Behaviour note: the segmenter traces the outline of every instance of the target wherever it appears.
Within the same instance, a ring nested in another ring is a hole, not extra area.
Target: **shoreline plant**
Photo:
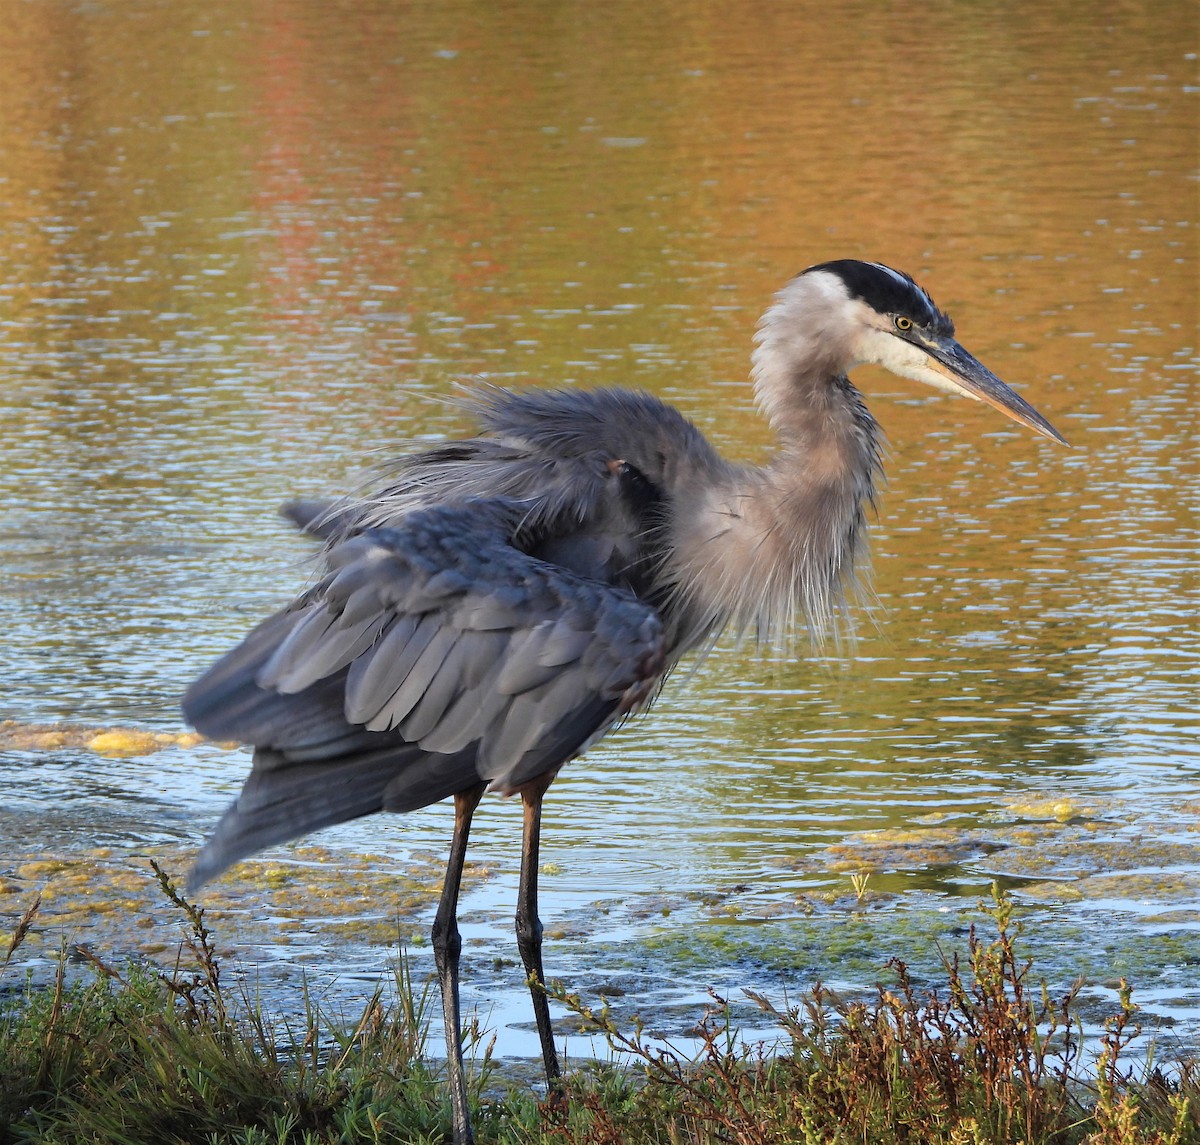
[[[1074,1011],[1078,986],[1054,997],[1019,951],[1020,927],[1009,899],[994,891],[986,939],[972,926],[964,955],[946,955],[939,987],[922,991],[898,957],[887,963],[893,981],[870,1000],[844,1000],[818,983],[796,1004],[778,1005],[761,994],[746,992],[780,1029],[777,1046],[746,1045],[733,1026],[728,1002],[715,994],[686,1051],[649,1036],[641,1023],[618,1024],[604,1004],[595,1007],[555,986],[550,991],[583,1030],[604,1036],[614,1060],[578,1069],[564,1080],[564,1091],[544,1101],[503,1079],[483,1030],[468,1027],[470,1093],[478,1141],[530,1145],[716,1145],[842,1145],[1200,1145],[1200,1063],[1193,1052],[1166,1070],[1151,1061],[1127,1063],[1138,1028],[1131,988],[1122,980],[1118,1005],[1092,1053]],[[91,951],[62,949],[51,985],[12,984],[14,956],[38,919],[36,899],[18,923],[0,960],[0,1145],[326,1145],[363,1142],[427,1145],[450,1140],[450,1112],[441,1062],[425,1055],[429,987],[415,987],[403,956],[397,964],[394,1002],[378,987],[354,1023],[331,1022],[306,995],[303,1019],[291,1023],[270,1017],[247,989],[225,984],[203,912],[182,897],[160,867],[153,865],[164,895],[187,924],[179,956],[169,972],[143,964],[111,965]],[[72,957],[88,964],[91,979],[67,984],[67,966]]]

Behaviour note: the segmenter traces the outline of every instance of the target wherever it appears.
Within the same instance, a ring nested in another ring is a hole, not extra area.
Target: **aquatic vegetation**
[[[1200,899],[1200,836],[1191,830],[1193,806],[1156,820],[1132,819],[1119,800],[1073,804],[1066,822],[1053,815],[1065,799],[1052,791],[1043,798],[1003,806],[989,816],[943,813],[780,853],[761,869],[739,868],[722,881],[673,890],[658,887],[586,901],[577,859],[568,849],[546,865],[548,965],[596,1004],[594,984],[622,980],[628,992],[618,1011],[623,1020],[639,1011],[659,1029],[679,1034],[694,1023],[693,1008],[707,986],[741,982],[768,994],[819,978],[850,992],[870,990],[892,951],[903,951],[914,980],[927,985],[939,975],[940,952],[962,942],[976,898],[994,877],[1029,911],[1029,948],[1043,974],[1060,989],[1082,974],[1092,983],[1108,983],[1123,974],[1142,985],[1145,1029],[1170,1031],[1195,1047],[1195,983],[1200,954],[1194,906]],[[305,974],[314,988],[356,1007],[359,981],[372,980],[400,942],[412,948],[415,966],[428,965],[428,921],[442,877],[442,858],[434,850],[393,853],[298,845],[240,865],[203,894],[220,955],[253,975],[261,995],[275,1010],[297,1016],[296,980]],[[165,921],[156,881],[145,870],[151,857],[172,873],[185,871],[193,855],[184,845],[116,833],[106,847],[79,847],[73,836],[61,848],[9,846],[0,867],[0,942],[35,895],[42,895],[40,923],[24,942],[22,961],[45,981],[63,941],[77,951],[164,963],[175,957],[179,938]],[[496,867],[472,864],[466,873],[470,889],[490,884],[467,908],[472,925],[465,956],[476,959],[482,1011],[525,996],[511,937],[511,857],[500,853]],[[527,1036],[520,1025],[502,1023],[500,1050],[510,1054]],[[1092,1026],[1101,1020],[1099,986],[1082,997],[1083,1013]],[[748,1021],[744,1002],[735,1020]]]
[[[144,729],[123,727],[101,728],[67,724],[31,724],[10,720],[0,721],[0,750],[48,751],[69,748],[85,748],[100,755],[112,758],[143,755],[174,746],[193,746],[205,740],[195,732],[177,733],[154,733]]]
[[[969,829],[937,827],[920,829],[895,829],[865,832],[830,847],[823,859],[812,860],[831,871],[842,872],[925,868],[961,864],[981,857],[1002,844],[992,841],[990,833],[980,829]]]
[[[209,917],[238,938],[236,944],[221,947],[222,955],[259,953],[260,948],[322,937],[383,947],[396,942],[398,936],[412,942],[423,936],[424,926],[417,916],[437,900],[443,868],[437,855],[414,855],[399,872],[391,859],[369,853],[350,853],[311,846],[293,848],[288,859],[246,861],[205,890]],[[26,940],[29,947],[52,951],[63,938],[73,947],[91,947],[148,957],[175,949],[177,941],[163,941],[161,896],[157,882],[144,868],[150,860],[175,873],[186,870],[192,855],[177,847],[160,846],[144,848],[139,857],[98,847],[63,856],[40,854],[13,855],[5,878],[0,879],[0,921],[17,916],[21,902],[40,897],[42,926]],[[469,862],[463,876],[465,885],[474,885],[490,876],[488,866]]]
[[[925,824],[862,832],[794,861],[795,869],[816,872],[907,872],[956,867],[987,877],[1021,881],[1019,894],[1044,901],[1079,902],[1119,899],[1153,902],[1200,901],[1200,846],[1187,836],[1196,826],[1195,806],[1183,806],[1177,819],[1167,822],[1127,822],[1119,805],[1082,804],[1065,796],[1050,795],[1009,800],[1006,812],[985,825],[955,826],[938,819]]]
[[[521,1079],[505,1080],[478,1025],[468,1028],[470,1096],[480,1145],[667,1145],[673,1143],[763,1145],[808,1142],[871,1142],[880,1145],[1196,1145],[1200,1140],[1200,1061],[1130,1063],[1139,1012],[1123,980],[1094,1056],[1085,1052],[1073,988],[1055,996],[1033,978],[1009,900],[999,895],[988,910],[990,937],[971,930],[963,953],[946,957],[942,982],[922,993],[899,958],[873,1000],[845,1000],[818,984],[792,1004],[751,996],[777,1030],[772,1045],[748,1045],[733,1026],[728,1000],[715,995],[694,1029],[698,1048],[686,1051],[650,1037],[639,1020],[618,1023],[604,1004],[594,1008],[556,986],[550,990],[580,1023],[606,1038],[615,1052],[611,1061],[579,1063],[566,1080],[567,1104],[540,1103]],[[396,971],[396,1001],[385,1004],[382,987],[371,994],[357,1020],[342,1022],[322,1013],[309,997],[302,1021],[290,1026],[272,1018],[246,990],[227,985],[205,913],[184,900],[157,866],[156,882],[182,922],[188,958],[169,972],[87,956],[91,980],[67,985],[65,953],[49,987],[13,986],[12,959],[0,956],[0,1143],[107,1141],[127,1145],[331,1145],[335,1142],[431,1143],[448,1140],[450,1117],[440,1069],[425,1055],[429,991],[414,984],[402,959]],[[38,926],[36,901],[23,913],[8,945],[11,956]]]
[[[1060,795],[1043,796],[1035,795],[1027,795],[1022,797],[1008,800],[1007,807],[1012,814],[1019,817],[1037,820],[1042,819],[1052,819],[1062,824],[1074,820],[1094,817],[1100,812],[1096,804],[1081,804],[1071,797]]]

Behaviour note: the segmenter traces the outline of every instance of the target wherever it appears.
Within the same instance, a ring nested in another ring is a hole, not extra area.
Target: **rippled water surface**
[[[1030,397],[1073,443],[1066,451],[978,408],[863,368],[856,377],[890,436],[889,483],[874,531],[874,600],[858,610],[855,641],[781,658],[730,646],[672,682],[659,706],[564,771],[548,799],[542,899],[549,972],[586,991],[606,989],[671,1031],[694,1021],[707,988],[794,991],[815,980],[869,987],[896,954],[929,976],[961,938],[993,878],[1016,894],[1039,971],[1061,987],[1081,974],[1099,1016],[1121,975],[1170,1040],[1200,1043],[1200,678],[1197,421],[1196,60],[1186,4],[739,5],[668,4],[5,4],[0,58],[0,720],[0,846],[0,922],[47,891],[38,967],[66,932],[110,956],[170,946],[176,923],[146,888],[150,855],[180,871],[246,773],[245,754],[179,740],[178,694],[213,658],[306,582],[308,547],[274,513],[282,499],[344,490],[399,442],[468,431],[469,422],[442,400],[464,375],[527,385],[635,384],[677,403],[730,455],[760,459],[771,446],[745,379],[755,317],[790,273],[828,257],[871,257],[912,271],[956,318],[963,343]],[[325,832],[314,851],[280,851],[212,893],[219,935],[287,1006],[301,969],[333,999],[356,999],[386,964],[397,934],[419,944],[451,819],[442,807]],[[480,812],[472,854],[481,865],[464,900],[467,997],[510,1055],[533,1051],[510,932],[520,809],[494,799]],[[97,742],[95,733],[119,726],[162,741]],[[849,875],[872,872],[860,900]]]

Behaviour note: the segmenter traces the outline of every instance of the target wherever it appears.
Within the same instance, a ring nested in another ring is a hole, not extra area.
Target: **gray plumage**
[[[406,810],[453,795],[466,777],[508,791],[560,764],[647,696],[662,672],[663,628],[654,610],[619,582],[591,579],[530,554],[554,526],[515,500],[467,500],[409,509],[392,527],[364,526],[332,543],[326,555],[327,575],[287,610],[269,619],[187,691],[183,708],[195,726],[213,737],[255,743],[254,775],[198,859],[191,881],[195,886],[262,846],[378,810]],[[582,463],[598,484],[591,517],[614,525],[631,511],[622,475],[590,460]],[[339,790],[335,799],[312,798],[311,785],[325,786],[312,766],[323,760]]]
[[[377,493],[333,503],[293,502],[283,512],[326,543],[322,579],[286,610],[268,619],[186,692],[184,714],[204,735],[255,745],[251,776],[199,856],[190,882],[195,887],[260,848],[378,810],[403,811],[454,795],[456,829],[433,937],[446,1018],[456,1143],[471,1140],[458,1036],[456,899],[471,816],[485,786],[522,795],[526,815],[517,936],[528,976],[542,981],[536,878],[541,798],[557,770],[652,696],[675,661],[730,628],[770,640],[801,623],[818,636],[831,626],[852,581],[881,470],[880,430],[846,371],[862,361],[987,403],[1045,436],[1062,440],[1044,418],[953,341],[953,324],[911,278],[879,264],[845,260],[809,268],[781,290],[757,329],[752,372],[756,398],[778,439],[776,454],[763,468],[727,462],[682,414],[651,395],[619,389],[515,392],[481,385],[463,401],[479,424],[478,436],[418,450],[396,461]],[[545,995],[534,989],[533,1000],[548,1078],[558,1074]]]

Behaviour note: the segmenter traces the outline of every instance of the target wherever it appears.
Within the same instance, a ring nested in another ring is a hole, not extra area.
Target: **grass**
[[[989,911],[994,934],[985,939],[971,932],[963,960],[947,958],[943,985],[919,994],[903,962],[889,963],[893,983],[869,1002],[842,1000],[817,985],[794,1007],[751,995],[779,1026],[781,1044],[771,1052],[742,1044],[730,1024],[727,1005],[718,997],[699,1023],[699,1052],[685,1054],[617,1025],[608,1013],[556,988],[578,1024],[604,1034],[616,1051],[613,1062],[568,1077],[566,1110],[513,1085],[505,1089],[478,1029],[470,1030],[472,1106],[479,1141],[535,1145],[626,1145],[828,1143],[971,1145],[996,1142],[1030,1145],[1196,1145],[1200,1142],[1200,1064],[1193,1056],[1164,1073],[1149,1063],[1127,1064],[1137,1011],[1126,985],[1095,1053],[1086,1051],[1074,1012],[1075,990],[1053,999],[1018,953],[1020,927],[1007,900],[998,896]],[[0,962],[0,1145],[317,1145],[358,1142],[416,1144],[449,1141],[450,1118],[440,1067],[424,1056],[428,991],[417,990],[399,965],[397,1002],[385,1006],[378,991],[351,1027],[330,1022],[311,1005],[295,1027],[267,1017],[249,996],[225,986],[202,911],[185,901],[156,866],[163,893],[188,922],[189,936],[172,973],[138,965],[116,968],[87,953],[89,980],[67,985],[65,949],[52,986],[12,985],[12,958],[37,921],[36,901],[18,925]]]

